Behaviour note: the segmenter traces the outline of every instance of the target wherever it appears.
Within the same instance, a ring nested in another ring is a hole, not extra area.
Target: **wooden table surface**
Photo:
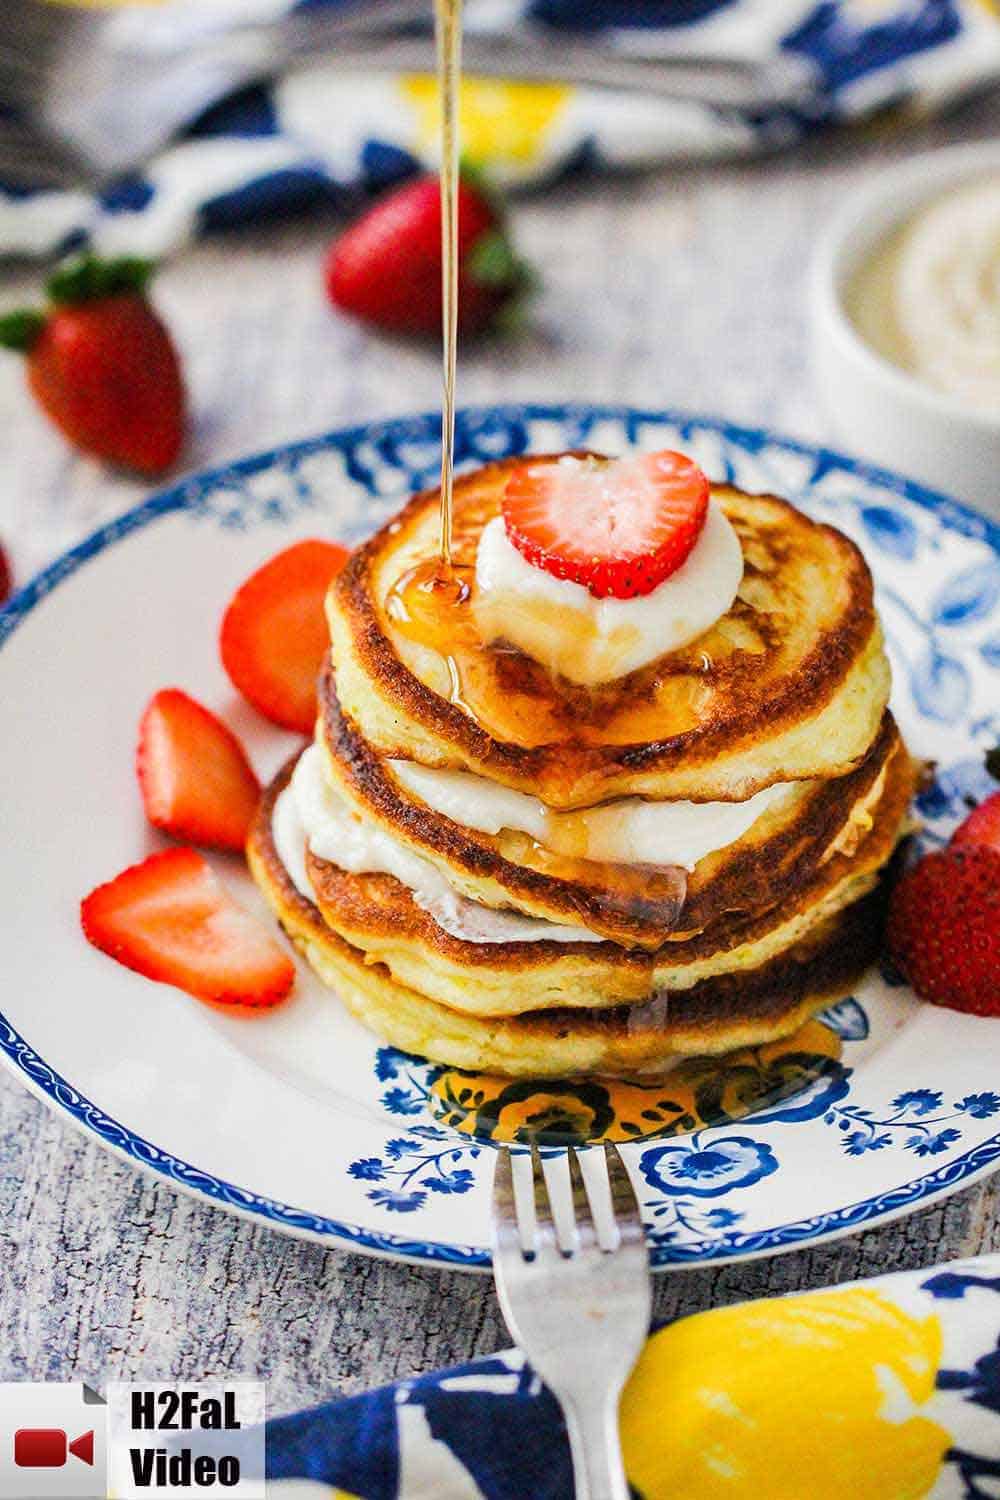
[[[109,1157],[5,1076],[0,1077],[0,1379],[194,1378],[222,1372],[266,1376],[275,1412],[490,1351],[508,1342],[488,1278],[404,1267],[304,1244],[204,1207]],[[994,138],[1000,133],[1000,99],[994,96],[934,125],[819,145],[790,157],[573,184],[517,203],[516,237],[544,280],[528,325],[514,341],[483,346],[460,359],[460,402],[531,398],[610,400],[698,409],[810,439],[830,438],[808,375],[805,285],[810,247],[830,212],[887,161],[947,142]],[[161,272],[156,293],[183,350],[195,412],[189,466],[215,462],[331,427],[438,405],[438,353],[373,337],[331,313],[321,296],[320,255],[336,224],[314,220],[222,237],[181,256]],[[1000,1248],[1000,1193],[987,1183],[886,1227],[799,1252],[747,1264],[672,1272],[658,1279],[656,1306],[661,1315]],[[64,450],[26,399],[16,360],[0,360],[0,431],[3,435],[0,531],[22,578],[144,492]],[[8,270],[0,279],[2,304],[36,290],[36,274]]]

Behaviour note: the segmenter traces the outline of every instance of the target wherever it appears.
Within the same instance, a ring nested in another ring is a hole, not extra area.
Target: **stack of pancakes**
[[[915,771],[887,707],[889,674],[867,566],[851,541],[780,500],[714,485],[712,493],[740,537],[744,576],[731,610],[694,642],[610,683],[583,688],[477,630],[473,571],[479,534],[496,514],[514,462],[508,459],[458,480],[454,498],[454,587],[444,600],[414,582],[432,569],[438,546],[438,494],[423,493],[351,557],[327,598],[332,650],[320,683],[315,744],[285,768],[266,793],[248,846],[252,872],[289,935],[353,1013],[395,1046],[454,1066],[513,1075],[633,1075],[665,1069],[681,1055],[716,1053],[792,1033],[814,1010],[845,994],[878,949],[881,873],[906,827]],[[683,867],[659,864],[645,845],[642,863],[600,857],[602,839],[621,850],[623,818],[637,829],[654,802],[669,817],[721,820],[730,840]]]

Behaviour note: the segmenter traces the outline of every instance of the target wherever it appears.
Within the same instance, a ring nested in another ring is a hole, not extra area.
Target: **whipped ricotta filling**
[[[789,798],[797,789],[793,782],[765,788],[744,802],[695,803],[690,801],[650,802],[640,798],[627,798],[579,811],[557,812],[529,794],[498,785],[472,773],[425,767],[403,760],[389,760],[389,766],[402,787],[428,807],[463,826],[494,835],[505,829],[527,833],[548,851],[573,857],[624,865],[680,866],[691,872],[702,858],[739,840],[768,809]]]
[[[583,585],[554,576],[528,562],[508,539],[502,516],[494,518],[483,528],[477,548],[474,608],[479,631],[487,641],[504,640],[574,683],[591,686],[613,680],[690,643],[729,612],[744,574],[741,541],[719,505],[711,500],[702,532],[684,564],[648,594],[630,599],[597,598]]]
[[[322,752],[315,744],[304,751],[297,764],[290,783],[276,801],[272,819],[272,833],[277,851],[299,893],[316,901],[305,863],[305,850],[349,873],[389,874],[399,879],[419,905],[449,934],[464,941],[486,944],[549,940],[568,942],[601,942],[605,939],[588,929],[558,924],[513,911],[488,908],[458,893],[434,864],[408,849],[375,824],[356,817],[326,776]]]

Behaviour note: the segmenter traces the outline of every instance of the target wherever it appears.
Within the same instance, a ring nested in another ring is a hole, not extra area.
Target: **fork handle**
[[[572,1459],[576,1500],[629,1500],[630,1492],[623,1465],[619,1429],[618,1410],[621,1388],[611,1390],[595,1390],[562,1402]]]

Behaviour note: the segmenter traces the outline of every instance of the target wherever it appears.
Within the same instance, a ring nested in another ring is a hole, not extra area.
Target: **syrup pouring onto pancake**
[[[441,178],[442,292],[444,396],[442,414],[442,434],[440,548],[441,575],[447,580],[451,577],[452,515],[458,311],[458,192],[459,173],[458,92],[461,50],[461,0],[435,0],[436,30],[439,84],[441,99]]]
[[[453,611],[466,603],[470,592],[469,569],[457,570],[453,561],[453,485],[459,279],[458,236],[459,141],[458,118],[458,89],[460,76],[462,0],[435,0],[435,23],[439,90],[441,102],[441,169],[440,173],[442,278],[443,384],[439,554],[410,570],[396,582],[388,607],[394,618],[406,624],[444,654],[452,679],[452,701],[472,713],[462,700],[458,665],[446,649],[448,638],[459,626]]]
[[[528,462],[513,475],[504,499],[503,516],[508,539],[529,564],[555,578],[583,584],[594,598],[623,600],[648,595],[682,566],[700,539],[708,513],[709,487],[699,467],[683,455],[667,452],[617,460],[568,456],[553,463]],[[499,648],[526,650],[524,638],[504,641],[502,632],[478,630],[470,604],[475,587],[474,556],[456,559],[453,507],[455,400],[459,306],[458,201],[459,179],[458,89],[460,77],[462,0],[434,0],[441,121],[441,204],[443,387],[438,555],[407,569],[391,588],[386,605],[389,614],[410,638],[440,653],[451,679],[450,701],[475,719],[475,706],[463,680],[459,655],[498,641]],[[604,621],[589,621],[577,611],[562,606],[538,622],[542,634],[578,641],[581,631],[595,637],[607,633]],[[626,623],[597,655],[600,665],[582,680],[590,685],[621,674],[603,667],[634,652],[641,633]],[[561,661],[538,658],[558,674]]]

